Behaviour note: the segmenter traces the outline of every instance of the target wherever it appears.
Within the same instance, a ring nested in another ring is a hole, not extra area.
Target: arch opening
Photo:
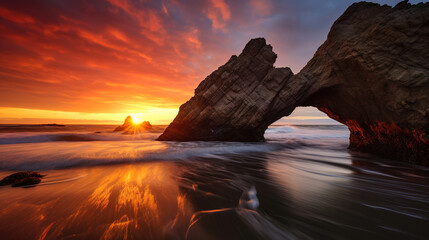
[[[290,115],[283,117],[271,124],[265,132],[264,137],[267,140],[282,138],[302,138],[306,139],[313,138],[343,138],[348,139],[350,135],[349,130],[347,126],[329,117],[328,115],[314,107],[308,106],[303,107],[297,107]]]

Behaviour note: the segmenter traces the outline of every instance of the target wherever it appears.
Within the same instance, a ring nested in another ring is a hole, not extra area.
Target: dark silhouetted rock
[[[132,126],[135,125],[135,124],[131,116],[127,116],[123,124],[124,125],[119,126],[114,129],[115,133],[117,131],[123,131]]]
[[[41,182],[41,178],[45,177],[44,176],[37,172],[27,171],[23,171],[25,172],[18,172],[10,175],[4,178],[0,181],[0,186],[7,185],[12,185],[12,187],[31,185],[37,184]]]
[[[114,129],[114,132],[120,131],[124,133],[125,134],[136,134],[152,128],[152,126],[149,121],[144,121],[140,124],[135,123],[131,116],[127,116],[127,117],[124,122],[123,125],[119,126],[118,127]]]
[[[21,179],[16,181],[10,186],[15,187],[16,187],[32,185],[37,184],[41,182],[41,178],[35,177],[29,177],[27,178]]]
[[[194,140],[247,141],[261,141],[267,127],[275,121],[290,114],[297,106],[315,106],[332,118],[347,125],[350,131],[350,148],[423,164],[429,164],[429,3],[409,4],[405,0],[393,8],[365,2],[356,3],[350,6],[331,28],[327,39],[303,69],[297,75],[293,75],[289,68],[273,68],[276,55],[262,38],[251,40],[239,56],[232,56],[230,60],[202,81],[195,91],[195,96],[181,106],[178,115],[158,139],[163,140],[190,141]]]

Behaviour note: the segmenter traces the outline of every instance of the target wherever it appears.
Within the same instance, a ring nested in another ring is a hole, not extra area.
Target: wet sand
[[[31,188],[18,188],[4,187],[0,188],[0,206],[8,206],[1,209],[0,220],[0,235],[18,239],[129,239],[144,238],[159,239],[164,237],[164,227],[167,235],[171,232],[179,231],[183,236],[187,226],[176,228],[175,223],[180,219],[187,222],[191,216],[185,197],[179,190],[178,186],[172,175],[178,171],[174,163],[149,163],[144,164],[106,166],[61,170],[54,170],[42,172],[46,175],[41,184]],[[8,173],[1,172],[2,177]]]
[[[280,161],[276,159],[277,155],[264,154],[232,155],[220,159],[212,158],[197,158],[186,161],[154,162],[123,164],[42,171],[47,175],[38,186],[27,188],[0,187],[0,235],[4,239],[237,239],[383,239],[395,238],[423,239],[429,231],[427,227],[429,220],[427,204],[429,200],[428,186],[423,175],[416,174],[413,182],[405,181],[387,173],[374,175],[365,173],[366,158],[354,158],[354,163],[342,160],[345,156],[338,156],[337,160],[323,161],[323,153],[319,151],[319,161],[291,160]],[[257,192],[257,199],[252,199],[249,193],[253,187]],[[0,178],[12,172],[1,171]],[[418,182],[423,177],[424,182]]]
[[[160,133],[148,133],[137,135],[114,134],[110,132],[93,133],[100,130],[95,126],[72,126],[72,132],[13,132],[0,134],[0,179],[19,170],[34,170],[46,175],[40,184],[29,188],[0,186],[0,239],[206,239],[413,239],[426,239],[429,234],[429,169],[406,163],[397,162],[347,150],[349,131],[343,126],[308,125],[304,126],[285,126],[279,125],[267,130],[265,143],[195,142],[161,142],[152,140]],[[89,141],[63,141],[63,137],[71,136],[86,137]]]

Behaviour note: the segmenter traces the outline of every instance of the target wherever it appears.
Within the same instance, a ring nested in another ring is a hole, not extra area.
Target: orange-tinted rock
[[[152,129],[152,126],[149,121],[144,121],[139,125],[143,128],[148,129]]]
[[[114,129],[115,133],[117,131],[123,131],[130,127],[134,125],[134,122],[131,116],[127,116],[124,122],[121,126],[119,126]]]

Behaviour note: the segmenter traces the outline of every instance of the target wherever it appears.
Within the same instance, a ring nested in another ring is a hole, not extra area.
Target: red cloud
[[[211,20],[214,28],[217,29],[224,29],[225,26],[225,22],[229,20],[230,18],[230,10],[227,4],[222,0],[210,0],[212,6],[210,6],[207,13],[207,17]]]
[[[279,65],[291,66],[298,70],[308,60],[325,37],[330,24],[326,23],[326,30],[316,25],[317,31],[322,36],[306,37],[304,42],[299,38],[301,31],[293,28],[296,24],[292,9],[285,15],[279,3],[274,0],[263,3],[259,1],[242,2],[221,0],[209,0],[188,2],[171,0],[155,1],[112,0],[72,1],[45,1],[21,0],[19,1],[0,1],[0,107],[36,109],[78,112],[120,113],[141,107],[176,108],[190,97],[198,83],[219,66],[227,61],[232,54],[238,54],[246,42],[253,37],[263,36],[274,46],[274,50],[279,54]],[[275,22],[284,17],[294,22]],[[289,38],[298,45],[288,45]],[[307,55],[299,58],[304,50]]]

